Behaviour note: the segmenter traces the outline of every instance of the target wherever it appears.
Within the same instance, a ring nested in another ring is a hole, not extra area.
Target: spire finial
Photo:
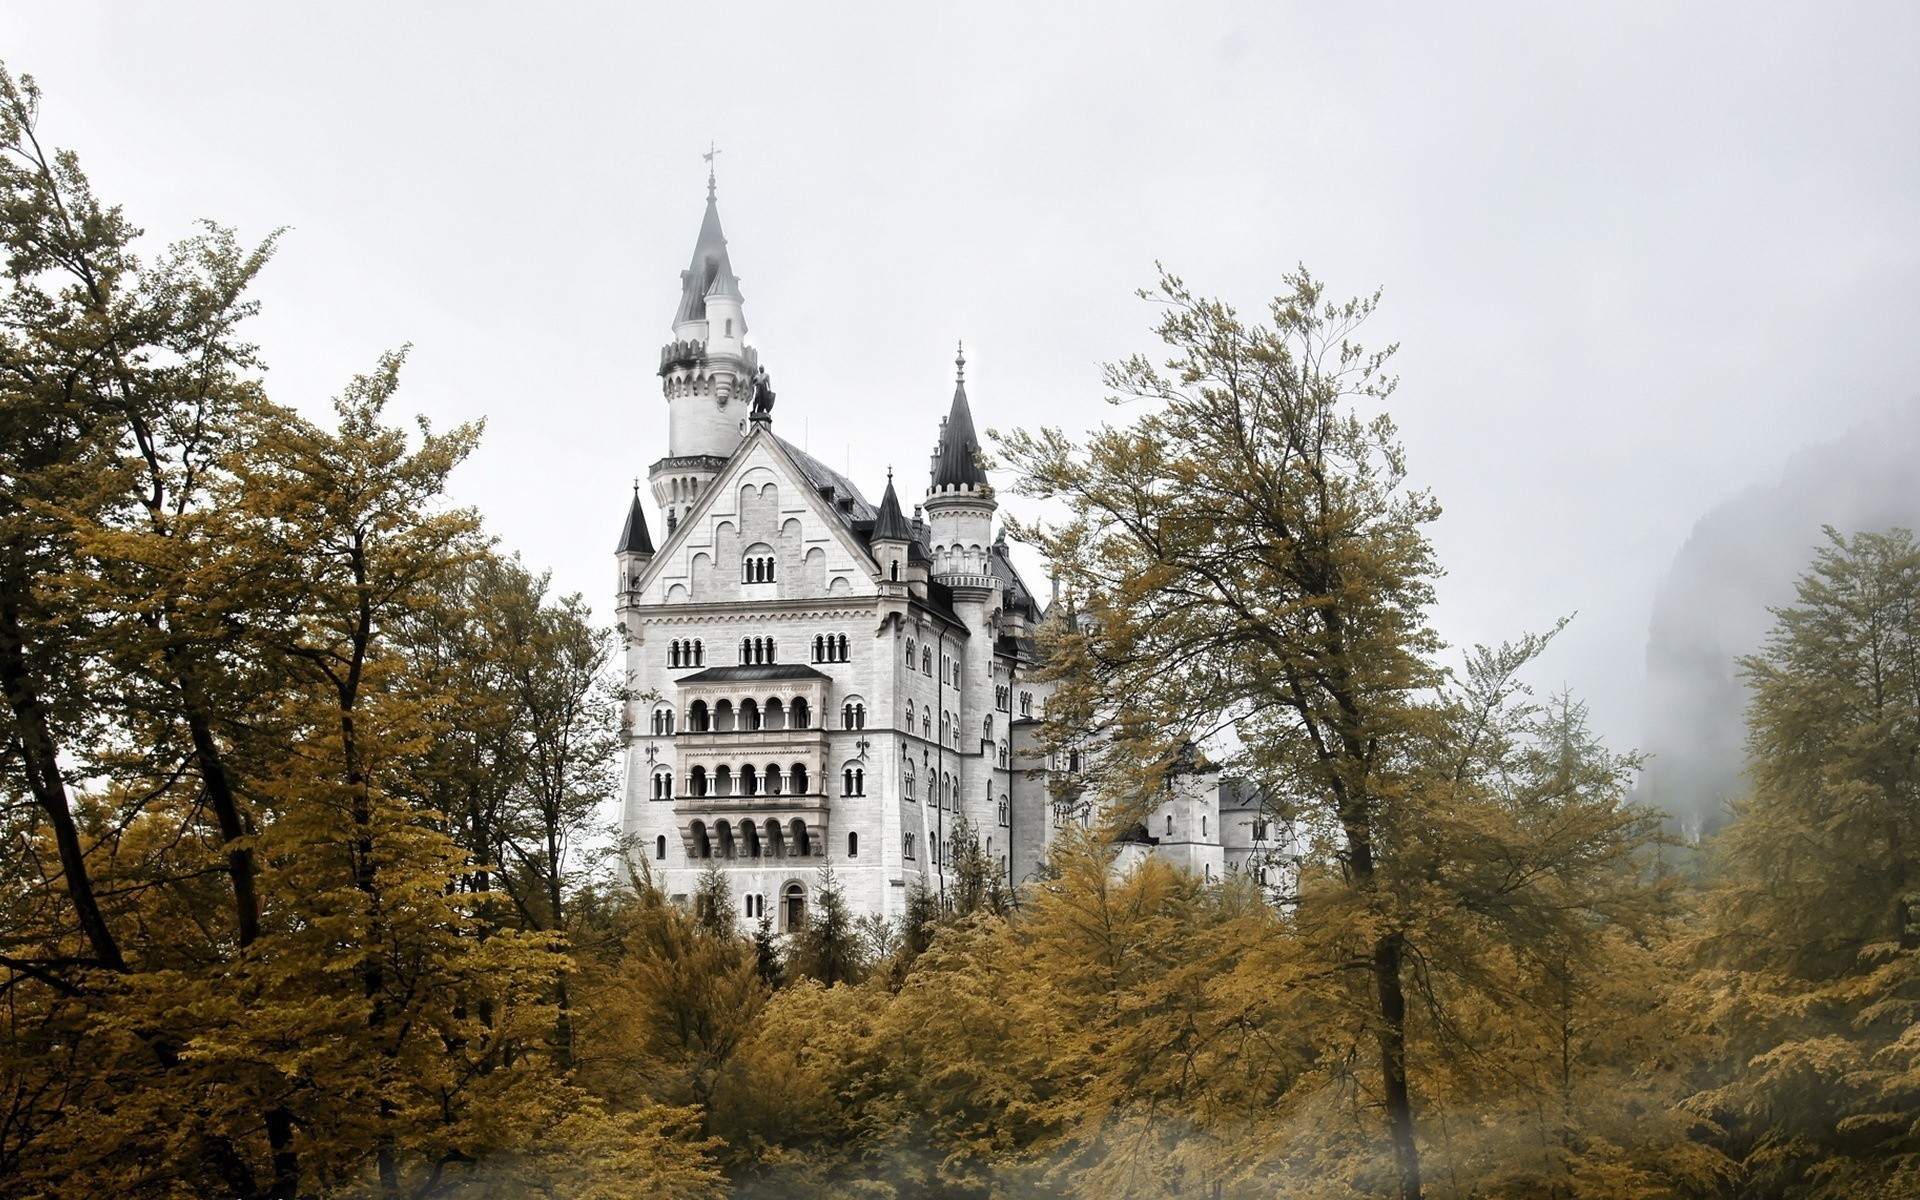
[[[887,468],[887,479],[890,486],[893,481],[893,469],[890,463]]]
[[[716,183],[714,163],[715,158],[720,151],[715,143],[710,138],[710,150],[701,156],[709,167],[708,194],[708,200],[713,201],[716,197]]]
[[[956,369],[956,381],[963,383],[965,363],[963,342],[958,342],[957,346]]]
[[[639,496],[640,479],[636,476],[633,481],[633,491],[636,498]]]

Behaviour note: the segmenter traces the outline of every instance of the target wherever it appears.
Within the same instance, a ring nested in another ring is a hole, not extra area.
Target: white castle
[[[1011,887],[1032,878],[1060,825],[1087,814],[1055,800],[1056,779],[1070,788],[1078,754],[1040,757],[1036,739],[1049,688],[1036,680],[1036,630],[1046,613],[1011,562],[975,432],[961,360],[924,495],[908,518],[890,476],[877,508],[849,480],[774,433],[769,381],[748,341],[742,294],[728,257],[710,173],[706,209],[659,370],[670,416],[668,452],[648,472],[665,536],[656,550],[637,486],[618,550],[618,612],[626,635],[627,739],[622,828],[666,893],[685,898],[708,867],[724,869],[744,928],[767,916],[783,933],[803,919],[821,867],[830,864],[855,914],[900,915],[916,882],[943,896],[954,886],[952,833],[965,817],[988,860]],[[1132,837],[1132,853],[1155,852],[1214,878],[1259,856],[1266,832],[1234,790],[1205,774],[1178,788]]]

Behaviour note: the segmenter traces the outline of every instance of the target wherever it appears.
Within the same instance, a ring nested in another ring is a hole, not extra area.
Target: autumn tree
[[[1001,437],[1026,494],[1060,505],[1062,520],[1025,529],[1061,572],[1063,616],[1048,631],[1049,675],[1061,684],[1046,724],[1049,744],[1095,743],[1089,793],[1122,821],[1138,820],[1164,767],[1188,739],[1235,750],[1227,764],[1280,800],[1308,847],[1295,935],[1333,977],[1365,981],[1347,1021],[1371,1046],[1367,1092],[1385,1118],[1393,1192],[1407,1200],[1423,1193],[1410,990],[1444,959],[1470,981],[1470,956],[1529,937],[1529,927],[1600,914],[1613,887],[1590,867],[1630,855],[1646,829],[1613,795],[1584,806],[1579,822],[1528,821],[1484,772],[1474,732],[1476,704],[1496,712],[1504,682],[1539,646],[1519,642],[1480,688],[1449,686],[1426,615],[1438,569],[1423,528],[1439,514],[1433,498],[1408,486],[1406,460],[1384,406],[1397,382],[1385,372],[1392,350],[1368,351],[1356,341],[1378,298],[1329,302],[1319,281],[1299,270],[1259,324],[1163,275],[1158,333],[1171,352],[1164,370],[1142,355],[1108,368],[1108,387],[1145,410],[1131,424],[1102,426],[1080,447],[1056,429]],[[1483,845],[1499,845],[1504,878],[1456,870]],[[1432,923],[1479,904],[1471,938]]]
[[[1694,1102],[1728,1130],[1727,1145],[1746,1169],[1745,1194],[1761,1196],[1905,1195],[1920,1186],[1920,1133],[1912,1119],[1920,1107],[1920,1048],[1912,1035],[1920,1016],[1920,709],[1920,548],[1907,530],[1844,536],[1830,529],[1789,606],[1781,607],[1762,651],[1742,661],[1751,693],[1748,741],[1752,792],[1738,803],[1714,853],[1717,870],[1702,907],[1707,919],[1697,950],[1703,972],[1695,985],[1703,1015],[1724,1037],[1725,1075]]]

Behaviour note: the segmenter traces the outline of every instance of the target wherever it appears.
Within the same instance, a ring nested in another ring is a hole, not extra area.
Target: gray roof
[[[682,684],[693,683],[829,678],[823,673],[805,664],[765,664],[707,668],[695,674],[680,678],[677,682]]]
[[[655,549],[651,540],[637,484],[616,553],[635,553],[651,555]]]
[[[706,297],[715,294],[740,299],[738,281],[732,271],[714,195],[710,187],[707,205],[689,268],[682,273],[683,292],[674,320],[675,325],[690,320],[704,320],[706,316]]]
[[[933,463],[930,485],[935,489],[951,486],[981,486],[987,483],[986,473],[980,465],[980,447],[974,427],[963,379],[957,381],[950,412],[942,428]]]
[[[992,576],[1002,584],[1005,607],[1023,610],[1031,620],[1039,620],[1041,616],[1040,607],[1013,564],[1003,534],[993,542],[988,557],[988,568]]]

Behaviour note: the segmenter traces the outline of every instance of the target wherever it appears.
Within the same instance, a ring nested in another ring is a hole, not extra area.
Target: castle
[[[1080,766],[1077,753],[1041,757],[1036,739],[1049,688],[1038,680],[1035,633],[1045,610],[1011,562],[975,431],[961,357],[924,492],[908,516],[890,473],[877,507],[852,482],[774,433],[772,385],[747,337],[743,297],[726,249],[710,172],[706,209],[658,371],[670,413],[668,451],[648,471],[663,534],[657,549],[637,484],[618,548],[618,614],[626,636],[627,734],[622,830],[667,894],[685,898],[709,866],[725,870],[743,927],[766,917],[782,932],[804,920],[820,868],[830,863],[853,911],[898,916],[915,882],[942,896],[953,886],[953,832],[964,820],[995,870],[1010,887],[1032,878],[1060,825],[1086,814],[1054,800]],[[1215,776],[1190,780],[1141,826],[1131,844],[1213,877],[1248,860],[1221,818],[1236,802]]]

